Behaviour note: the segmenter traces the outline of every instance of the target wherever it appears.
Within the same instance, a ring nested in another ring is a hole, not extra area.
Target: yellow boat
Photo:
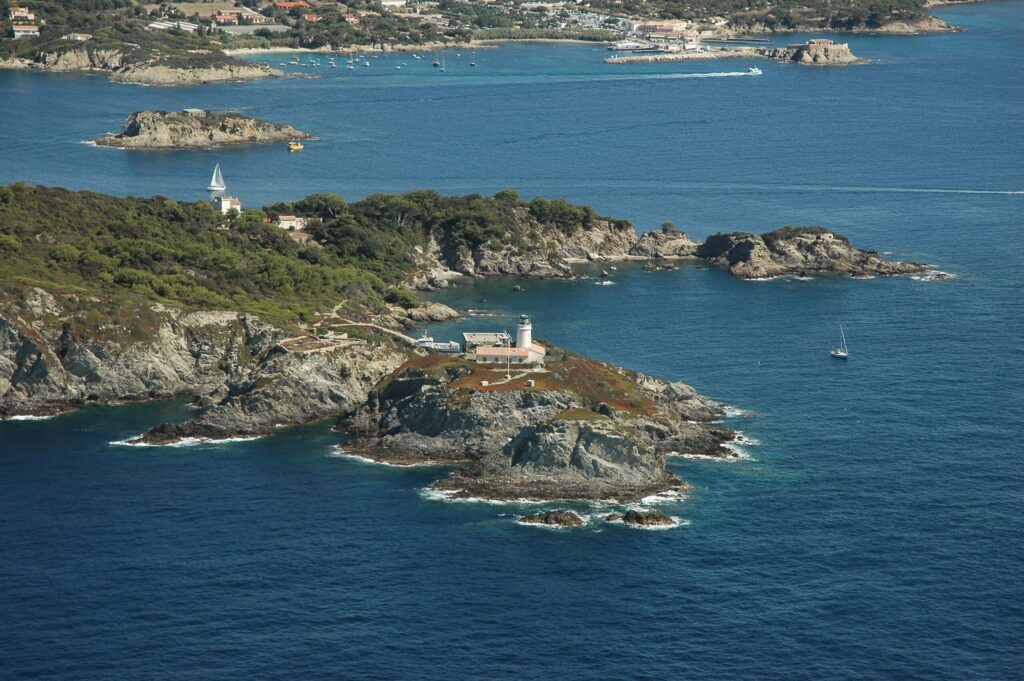
[[[289,151],[300,151],[304,149],[304,145],[299,142],[289,142],[288,147]]]

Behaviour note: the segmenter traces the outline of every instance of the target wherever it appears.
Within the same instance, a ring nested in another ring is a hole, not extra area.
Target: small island
[[[154,111],[139,111],[129,115],[122,132],[98,138],[94,142],[99,146],[129,149],[176,149],[207,148],[217,146],[274,143],[310,139],[310,135],[291,126],[252,118],[233,113],[221,113],[199,109],[186,109],[180,112]]]

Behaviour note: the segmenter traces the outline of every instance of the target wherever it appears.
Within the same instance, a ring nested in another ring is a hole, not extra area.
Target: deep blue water
[[[510,281],[485,281],[437,295],[455,306],[498,310],[501,316],[430,329],[439,337],[470,327],[508,326],[519,311],[533,314],[536,334],[579,351],[675,380],[752,412],[729,423],[760,441],[739,464],[682,460],[671,465],[696,488],[688,500],[665,508],[690,524],[665,532],[645,532],[610,526],[559,533],[514,525],[515,506],[429,501],[419,491],[444,470],[385,468],[329,456],[338,439],[325,424],[289,430],[267,440],[191,448],[125,448],[107,444],[188,412],[180,402],[97,408],[43,422],[0,422],[0,676],[11,678],[702,678],[1013,679],[1024,666],[1024,470],[1019,449],[1024,430],[1024,287],[1020,238],[1023,211],[1024,3],[994,3],[940,11],[968,31],[941,36],[849,39],[870,65],[826,70],[763,63],[760,78],[651,78],[661,73],[743,71],[750,63],[613,67],[599,64],[606,51],[586,46],[514,46],[478,52],[475,72],[449,54],[444,77],[424,65],[396,71],[384,61],[354,74],[326,72],[321,79],[181,89],[123,87],[90,77],[0,73],[0,182],[23,180],[120,193],[200,198],[213,163],[220,161],[231,189],[252,205],[328,189],[354,199],[373,191],[432,186],[446,192],[490,192],[502,187],[585,202],[648,227],[670,218],[699,238],[720,229],[821,223],[849,235],[856,244],[934,263],[958,277],[939,284],[900,279],[745,282],[693,266],[655,274],[620,266],[614,287],[588,282],[525,282],[526,292],[513,295]],[[322,137],[297,155],[279,148],[136,154],[91,148],[76,142],[115,128],[129,110],[227,106],[308,129]],[[840,365],[826,355],[841,320],[847,329],[852,359]]]

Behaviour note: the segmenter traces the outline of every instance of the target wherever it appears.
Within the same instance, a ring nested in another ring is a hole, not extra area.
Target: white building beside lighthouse
[[[503,345],[477,346],[472,353],[477,364],[503,364],[536,365],[545,363],[546,349],[532,340],[532,325],[528,315],[522,314],[517,326],[515,347],[510,347]]]

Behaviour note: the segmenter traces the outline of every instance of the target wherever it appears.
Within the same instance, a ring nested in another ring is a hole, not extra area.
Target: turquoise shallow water
[[[419,491],[444,470],[386,468],[335,457],[328,424],[285,431],[271,439],[206,447],[136,449],[107,444],[189,412],[176,402],[88,410],[46,422],[0,422],[0,669],[5,677],[597,678],[1020,678],[1024,629],[1024,475],[1019,452],[1024,423],[1021,221],[1024,4],[996,3],[942,10],[965,33],[913,38],[852,37],[854,51],[875,61],[867,66],[818,70],[763,63],[762,78],[651,78],[672,73],[742,71],[748,63],[615,68],[599,64],[606,52],[586,46],[514,46],[479,52],[472,74],[449,54],[447,74],[386,68],[282,82],[168,90],[110,85],[93,78],[0,73],[0,182],[20,179],[114,192],[200,198],[212,164],[220,161],[230,186],[250,205],[330,189],[353,199],[372,191],[434,186],[446,192],[493,191],[504,186],[586,202],[649,227],[670,218],[699,238],[720,229],[816,223],[836,228],[861,245],[936,264],[957,278],[940,284],[897,279],[746,282],[694,266],[653,274],[622,265],[607,288],[588,282],[528,282],[514,295],[511,280],[486,280],[435,295],[451,304],[497,312],[430,331],[441,338],[465,328],[509,327],[520,311],[533,314],[536,334],[573,349],[697,387],[750,413],[729,423],[759,441],[742,463],[677,460],[671,466],[695,486],[691,499],[664,507],[689,523],[669,532],[644,532],[609,526],[558,533],[513,524],[518,507],[430,502]],[[140,154],[90,148],[76,142],[114,127],[134,108],[231,107],[312,130],[322,138],[297,155],[279,148]],[[853,356],[841,365],[826,355],[839,321],[845,324]]]

